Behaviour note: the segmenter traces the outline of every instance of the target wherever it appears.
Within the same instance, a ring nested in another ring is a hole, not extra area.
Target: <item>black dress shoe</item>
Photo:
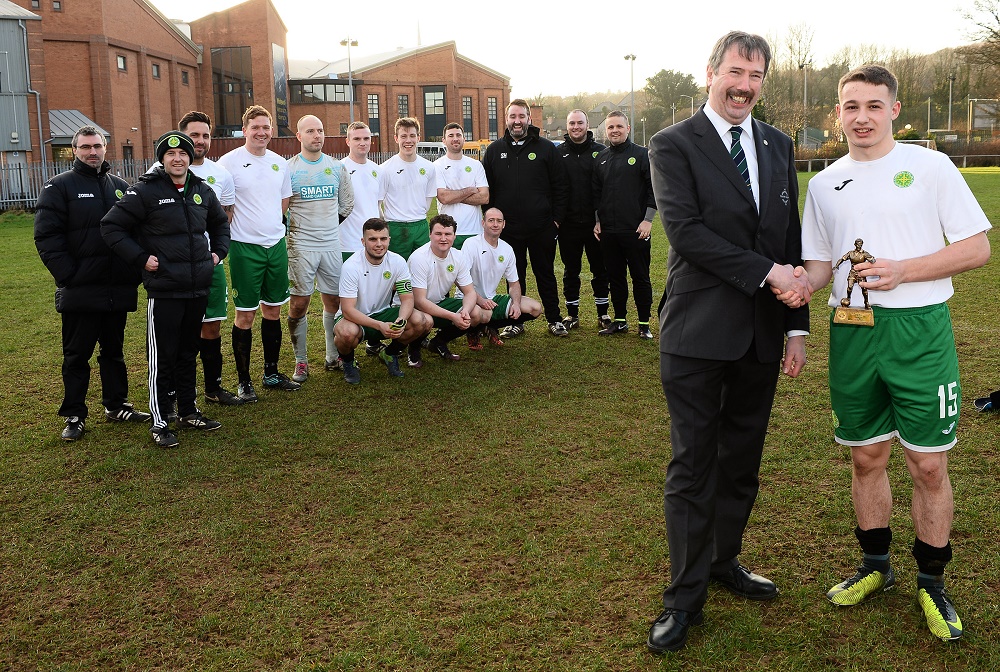
[[[699,625],[704,621],[703,610],[693,613],[668,607],[659,616],[650,628],[647,640],[647,649],[654,654],[660,654],[670,651],[677,651],[684,647],[686,643],[690,626]]]
[[[773,582],[761,576],[755,574],[742,565],[737,565],[724,574],[712,574],[711,579],[736,595],[749,599],[763,601],[775,598],[779,591]]]

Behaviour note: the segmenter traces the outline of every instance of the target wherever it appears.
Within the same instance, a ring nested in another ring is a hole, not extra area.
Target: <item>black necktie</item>
[[[743,178],[747,188],[751,190],[751,182],[746,157],[740,142],[740,137],[743,129],[738,126],[733,126],[730,130],[732,137],[732,143],[730,151],[730,155],[737,167]]]

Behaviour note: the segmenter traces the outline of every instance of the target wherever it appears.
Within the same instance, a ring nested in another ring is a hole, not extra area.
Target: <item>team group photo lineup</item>
[[[265,417],[274,392],[302,395],[303,386],[330,386],[342,404],[379,377],[401,386],[513,350],[512,338],[534,352],[586,337],[611,350],[632,341],[659,353],[659,371],[646,371],[669,422],[669,435],[652,438],[664,447],[663,521],[669,569],[659,613],[650,613],[645,648],[667,658],[697,641],[714,586],[752,602],[790,598],[740,557],[761,486],[760,472],[781,380],[812,376],[818,366],[807,361],[811,314],[828,322],[828,437],[850,461],[849,494],[857,547],[841,582],[821,588],[832,608],[854,607],[894,589],[910,592],[933,639],[951,643],[965,634],[960,612],[946,588],[955,506],[947,459],[961,432],[960,411],[1000,411],[1000,390],[964,401],[950,307],[954,277],[988,264],[990,222],[959,169],[945,153],[895,140],[899,81],[887,66],[872,62],[841,73],[834,110],[848,152],[809,179],[801,211],[795,140],[753,115],[772,62],[772,44],[757,34],[731,30],[710,47],[704,74],[705,104],[639,143],[626,112],[569,111],[561,143],[544,138],[528,101],[515,97],[502,111],[501,135],[472,155],[461,120],[444,124],[439,157],[424,157],[421,121],[404,115],[389,126],[398,152],[379,164],[372,158],[373,132],[362,120],[346,125],[346,158],[323,153],[331,130],[309,113],[291,123],[300,150],[287,160],[268,147],[277,133],[274,110],[251,104],[242,115],[242,144],[212,161],[213,117],[205,111],[187,111],[155,141],[155,164],[131,183],[115,174],[106,158],[108,139],[97,126],[81,126],[72,138],[73,167],[45,182],[34,209],[34,245],[55,286],[55,310],[61,321],[63,395],[50,433],[82,446],[95,428],[86,403],[95,351],[104,421],[148,426],[143,438],[154,448],[173,449],[201,440],[199,432],[224,432],[230,407],[252,407]],[[900,496],[908,502],[913,538],[893,539],[892,508]],[[145,351],[149,407],[138,399],[128,365]],[[665,286],[654,289],[651,274],[656,238],[668,244]],[[126,326],[145,300],[145,344],[126,338]],[[905,464],[907,490],[901,495],[889,486],[891,455]],[[900,554],[913,556],[915,576],[896,574]],[[829,289],[826,307],[811,299]]]

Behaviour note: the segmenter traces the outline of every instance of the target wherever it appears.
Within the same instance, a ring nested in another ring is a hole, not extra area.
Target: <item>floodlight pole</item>
[[[803,135],[801,147],[804,149],[808,147],[808,115],[807,82],[807,75],[808,69],[811,65],[811,61],[800,63],[799,67],[803,72],[803,126]]]
[[[349,36],[343,40],[341,40],[340,45],[347,47],[349,75],[349,92],[350,121],[352,124],[355,120],[354,109],[353,70],[351,60],[351,46],[358,46],[358,40],[351,40]]]
[[[950,132],[952,129],[952,96],[953,84],[956,78],[955,74],[953,73],[948,75],[949,85],[949,98],[948,121],[948,131]]]
[[[968,114],[967,131],[967,143],[971,143],[971,132],[973,124],[973,114],[971,94],[967,95],[967,110]]]
[[[628,54],[623,58],[630,61],[630,136],[631,134],[631,130],[634,125],[634,112],[635,108],[634,101],[634,62],[637,57],[633,54]]]

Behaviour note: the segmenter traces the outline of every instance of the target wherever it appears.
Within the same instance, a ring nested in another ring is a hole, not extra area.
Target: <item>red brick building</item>
[[[276,135],[290,134],[288,118],[286,27],[270,0],[249,0],[228,9],[205,16],[190,23],[191,38],[203,49],[203,62],[200,81],[201,109],[212,113],[217,135],[230,135],[242,127],[242,113],[252,104],[262,105],[274,115]]]
[[[32,82],[40,80],[47,110],[76,110],[109,132],[109,158],[120,159],[151,154],[153,140],[170,127],[182,113],[199,105],[198,82],[200,49],[151,5],[141,0],[74,0],[68,3],[57,0],[16,0],[17,4],[41,17],[41,54],[34,50],[30,55]],[[54,158],[65,158],[69,152],[67,138],[51,139]]]
[[[191,109],[207,111],[214,117],[217,136],[239,135],[242,112],[251,104],[261,104],[274,114],[277,134],[291,135],[297,118],[310,112],[324,120],[328,135],[341,135],[350,119],[347,62],[296,64],[289,76],[285,25],[270,0],[250,0],[185,24],[169,20],[147,0],[0,0],[0,49],[12,63],[0,62],[0,89],[14,94],[9,112],[0,107],[0,169],[14,161],[38,163],[45,159],[71,159],[70,142],[75,125],[88,122],[108,132],[108,159],[115,161],[151,157],[155,139]],[[353,59],[355,118],[367,121],[381,137],[383,150],[393,150],[392,125],[399,116],[416,116],[426,128],[425,138],[434,139],[449,120],[464,124],[469,139],[492,138],[503,131],[503,111],[509,99],[509,78],[457,53],[454,42]]]
[[[368,123],[374,133],[381,135],[382,146],[387,152],[398,149],[392,137],[394,121],[403,116],[416,117],[421,123],[421,135],[424,140],[439,140],[443,126],[450,121],[463,124],[467,140],[494,139],[503,132],[504,109],[509,101],[510,81],[508,77],[459,54],[453,41],[355,58],[350,63],[355,93],[354,118]],[[327,134],[343,135],[350,120],[349,59],[332,62],[291,60],[289,80],[290,99],[294,120],[305,114],[313,114],[323,120]]]
[[[227,10],[206,16],[188,25],[171,21],[145,0],[1,0],[29,13],[29,56],[30,81],[42,111],[41,137],[51,148],[46,158],[71,159],[70,138],[63,123],[49,122],[49,111],[60,111],[60,120],[68,118],[90,122],[109,133],[108,159],[117,160],[152,156],[154,139],[173,126],[185,112],[197,108],[213,114],[222,135],[240,129],[240,117],[248,104],[261,104],[284,119],[287,134],[287,82],[286,29],[270,0],[250,0]],[[40,161],[38,129],[33,128],[32,161]],[[0,117],[1,134],[10,123]],[[23,18],[8,12],[10,20]],[[6,16],[0,4],[0,19]]]

